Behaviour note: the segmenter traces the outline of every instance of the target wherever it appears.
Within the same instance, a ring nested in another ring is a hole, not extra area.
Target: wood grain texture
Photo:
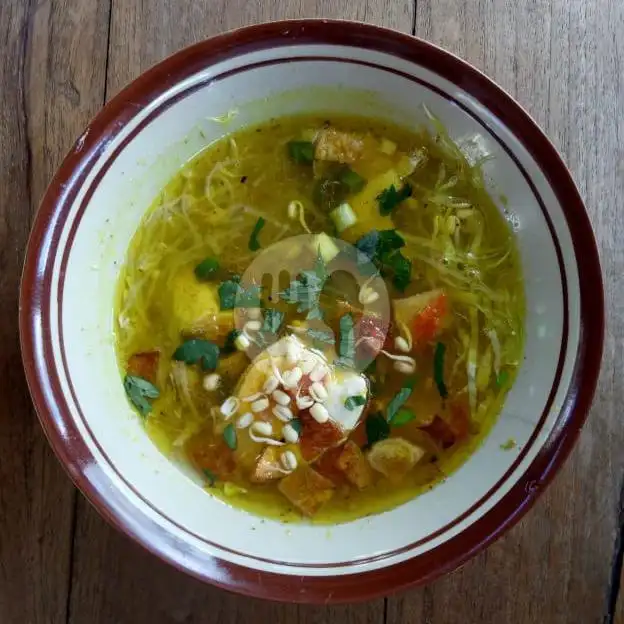
[[[368,604],[346,607],[285,606],[238,597],[202,584],[186,577],[151,556],[106,525],[84,500],[79,499],[69,622],[73,624],[113,622],[119,624],[141,622],[211,624],[264,623],[276,624],[338,622],[346,624],[382,624],[384,620],[384,600],[378,600]],[[136,0],[114,1],[111,23],[107,93],[109,98],[147,68],[179,49],[219,32],[248,24],[269,20],[302,17],[332,17],[364,20],[410,32],[413,20],[413,5],[409,2],[386,0],[331,1],[287,0],[260,3],[240,0],[157,0],[147,3]]]
[[[102,103],[106,45],[106,3],[93,2],[88,5],[80,0],[36,3],[17,0],[4,0],[0,4],[0,225],[0,298],[3,314],[0,324],[0,494],[0,621],[4,624],[54,624],[66,621],[70,573],[75,491],[47,444],[31,406],[20,362],[17,320],[18,290],[22,261],[32,216],[49,179],[74,139]]]
[[[622,46],[624,31],[624,5],[618,0],[541,0],[519,3],[508,0],[418,0],[416,34],[440,44],[468,59],[507,89],[543,127],[564,156],[586,201],[601,252],[607,297],[608,327],[603,370],[594,407],[577,447],[560,475],[526,518],[505,537],[453,575],[424,590],[389,599],[387,624],[418,622],[453,624],[457,622],[504,623],[593,624],[603,621],[616,526],[618,498],[624,466],[621,406],[624,401],[623,365],[624,311],[624,214],[621,207],[624,188],[622,141],[624,133],[624,104]]]

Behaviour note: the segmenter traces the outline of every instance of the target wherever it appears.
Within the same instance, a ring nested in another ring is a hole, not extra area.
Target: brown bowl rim
[[[46,192],[34,223],[25,260],[20,296],[20,333],[23,359],[28,383],[40,421],[51,445],[74,482],[105,519],[153,553],[182,570],[212,584],[247,595],[292,602],[345,602],[369,599],[411,586],[427,583],[464,563],[515,524],[554,476],[573,447],[588,414],[600,370],[604,330],[604,298],[598,253],[589,218],[571,175],[553,145],[521,106],[497,85],[471,65],[429,42],[381,27],[341,20],[290,20],[246,27],[211,38],[178,52],[147,71],[113,98],[91,123],[65,159]],[[581,307],[580,343],[568,398],[560,411],[560,423],[521,478],[493,508],[458,535],[430,551],[385,568],[352,574],[302,577],[255,570],[201,553],[192,548],[177,558],[167,544],[167,530],[144,518],[139,529],[133,529],[113,512],[93,478],[86,477],[84,468],[97,463],[62,408],[65,399],[54,379],[54,362],[44,336],[37,340],[51,286],[50,258],[54,259],[60,223],[70,204],[71,191],[78,189],[105,146],[140,109],[181,80],[212,64],[249,52],[294,44],[343,45],[371,49],[411,61],[445,78],[480,101],[517,136],[541,168],[562,207],[573,242],[579,275]],[[193,566],[182,563],[192,556]]]

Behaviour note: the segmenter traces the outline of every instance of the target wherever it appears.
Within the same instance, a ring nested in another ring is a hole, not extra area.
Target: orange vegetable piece
[[[160,355],[160,351],[151,351],[133,354],[129,359],[127,365],[127,374],[140,377],[152,383],[156,383]]]
[[[435,300],[425,306],[425,307],[415,318],[412,324],[413,340],[417,343],[421,343],[430,342],[436,338],[443,326],[444,321],[448,311],[448,303],[446,293],[441,293]]]

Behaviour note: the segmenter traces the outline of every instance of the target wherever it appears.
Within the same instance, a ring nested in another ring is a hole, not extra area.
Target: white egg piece
[[[368,384],[364,375],[352,371],[340,369],[335,369],[332,381],[326,386],[327,394],[328,395],[324,405],[329,413],[332,420],[341,426],[347,434],[355,428],[360,420],[368,399]],[[354,406],[354,409],[348,409],[345,403],[348,398],[356,395],[363,396],[366,400],[364,404]]]

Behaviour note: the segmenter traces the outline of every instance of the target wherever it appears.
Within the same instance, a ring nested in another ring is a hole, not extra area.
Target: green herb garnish
[[[193,364],[200,363],[203,370],[214,370],[217,366],[220,351],[217,345],[209,341],[202,339],[190,339],[181,344],[175,351],[172,358],[177,361],[182,361],[188,364]]]
[[[297,164],[312,164],[314,160],[314,146],[312,142],[291,140],[287,145],[288,153],[292,161]]]
[[[298,304],[297,312],[308,312],[307,316],[307,320],[318,319],[323,319],[322,311],[319,306],[319,298],[328,276],[327,271],[322,257],[319,251],[313,269],[302,271],[299,275],[296,280],[291,281],[290,286],[279,294],[284,301],[290,304]]]
[[[517,445],[514,439],[510,438],[507,441],[499,446],[501,449],[506,451],[514,449]]]
[[[390,401],[387,408],[386,416],[388,423],[392,424],[396,415],[399,410],[411,396],[412,390],[415,383],[415,379],[411,379],[404,385]]]
[[[236,450],[237,446],[237,434],[234,425],[230,423],[225,428],[223,431],[223,437],[226,444],[231,450]]]
[[[238,329],[234,329],[229,332],[226,337],[225,343],[221,350],[223,353],[227,354],[235,352],[238,350],[235,344],[235,342],[238,337],[242,332]]]
[[[300,435],[302,431],[302,423],[300,419],[297,418],[293,418],[289,423],[293,429],[297,432],[298,435]]]
[[[507,383],[509,379],[509,375],[508,371],[504,370],[503,369],[496,377],[495,383],[497,388],[501,388],[505,386]]]
[[[144,417],[151,412],[152,406],[148,399],[157,399],[160,395],[158,388],[150,382],[142,377],[131,375],[126,375],[124,379],[124,388],[128,397],[132,403]]]
[[[203,473],[206,478],[208,482],[209,487],[213,487],[215,484],[217,480],[216,476],[212,471],[208,469],[203,469]]]
[[[208,257],[196,266],[194,270],[196,276],[198,280],[202,281],[206,281],[213,277],[215,273],[219,270],[220,266],[219,262],[216,258]]]
[[[277,334],[285,316],[284,312],[271,308],[264,311],[264,318],[263,325],[261,331],[273,334]]]
[[[376,198],[378,202],[380,214],[383,216],[387,216],[403,201],[412,195],[412,187],[407,183],[399,190],[393,185],[383,190]]]
[[[362,190],[365,186],[367,182],[366,179],[350,168],[350,167],[346,165],[342,167],[337,175],[337,179],[347,187],[349,193],[356,193]]]
[[[335,337],[333,332],[329,330],[319,330],[311,328],[306,330],[306,335],[310,337],[314,342],[329,344],[335,344]]]
[[[411,261],[404,257],[400,249],[405,246],[405,240],[393,229],[379,231],[373,230],[362,237],[355,244],[356,248],[372,262],[384,273],[391,273],[393,277],[393,282],[398,290],[404,291],[411,279]]]
[[[344,404],[347,410],[354,411],[358,407],[364,405],[366,402],[366,398],[361,395],[354,395],[347,397]]]
[[[316,180],[313,190],[313,200],[316,205],[327,210],[332,210],[338,206],[351,194],[356,193],[363,189],[366,184],[366,179],[361,176],[347,165],[337,165],[330,169],[325,178]]]
[[[436,345],[434,355],[434,379],[440,395],[443,399],[447,398],[448,392],[444,380],[444,361],[446,348],[444,344],[439,341]]]
[[[368,446],[372,446],[376,442],[386,439],[390,433],[390,427],[383,415],[377,412],[372,414],[367,417],[365,425],[368,443]]]
[[[262,286],[253,284],[246,290],[240,283],[240,278],[237,276],[221,283],[218,290],[219,294],[221,310],[230,310],[236,307],[246,308],[249,307],[261,307],[261,298]]]
[[[414,413],[411,409],[407,408],[400,408],[396,413],[391,423],[390,423],[393,427],[397,427],[402,426],[414,420],[416,417]]]
[[[339,321],[340,335],[338,347],[338,353],[339,357],[335,364],[347,367],[353,367],[355,364],[355,336],[353,316],[349,313],[348,313],[341,317]]]
[[[251,251],[255,251],[260,250],[261,246],[258,240],[259,233],[264,226],[266,221],[263,217],[259,217],[251,233],[248,246]]]

